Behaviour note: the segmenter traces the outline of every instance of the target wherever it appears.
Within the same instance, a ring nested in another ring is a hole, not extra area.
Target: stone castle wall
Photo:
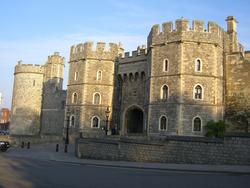
[[[234,17],[228,17],[226,21],[228,25],[227,32],[214,22],[209,22],[206,28],[203,21],[193,20],[192,26],[187,19],[178,19],[175,23],[167,22],[162,24],[162,29],[159,24],[153,26],[147,40],[147,48],[141,46],[130,55],[127,51],[123,56],[121,47],[114,44],[108,46],[103,43],[97,43],[95,50],[92,43],[79,44],[71,47],[70,64],[68,100],[68,108],[69,113],[74,112],[80,116],[76,118],[78,123],[78,128],[91,127],[91,118],[95,114],[101,117],[101,122],[105,125],[105,106],[108,105],[112,106],[112,111],[110,115],[110,121],[111,127],[118,129],[122,135],[128,133],[127,125],[130,120],[127,114],[134,109],[139,109],[143,114],[143,133],[150,135],[196,135],[201,136],[205,134],[204,127],[208,121],[213,120],[217,121],[224,118],[224,110],[227,98],[226,95],[231,93],[236,87],[232,80],[236,79],[241,83],[236,84],[239,90],[247,90],[245,86],[248,82],[249,75],[246,73],[248,70],[246,63],[238,66],[231,67],[233,59],[238,63],[242,61],[247,62],[247,57],[249,60],[249,53],[244,53],[243,48],[238,42],[236,29],[237,23]],[[104,64],[109,66],[109,80],[104,82],[110,85],[103,85],[102,82],[96,82],[96,71],[103,68]],[[93,92],[105,91],[103,95],[103,105],[96,106],[92,106]],[[194,100],[194,87],[198,84],[202,86],[202,99],[198,100]],[[195,117],[200,117],[202,126],[200,131],[193,132],[193,121]],[[161,116],[166,116],[168,122],[166,130],[159,130],[160,120]],[[166,84],[169,90],[168,98],[163,100],[161,96],[161,88]],[[71,104],[70,102],[73,92],[79,93],[79,100],[77,104]],[[195,71],[195,62],[198,58],[201,62],[201,71]],[[164,60],[168,60],[169,66],[168,70],[164,71]],[[76,71],[79,71],[79,81],[73,80]],[[235,53],[243,54],[244,58],[235,55]],[[95,135],[98,130],[94,129],[90,129]],[[241,70],[245,74],[240,74]],[[111,63],[108,65],[109,59]],[[136,124],[136,120],[132,123]]]
[[[13,90],[11,122],[10,128],[11,134],[33,135],[39,133],[40,129],[41,110],[42,106],[43,82],[43,76],[44,70],[42,66],[38,65],[23,64],[19,63],[15,68],[15,74]]]
[[[57,51],[53,55],[49,56],[47,61],[44,67],[45,70],[43,88],[43,98],[41,128],[41,134],[52,135],[63,135],[64,120],[66,101],[66,91],[63,90],[64,65],[65,61],[63,57],[61,57]]]
[[[79,44],[71,47],[70,63],[69,74],[69,80],[67,98],[67,112],[70,117],[75,117],[75,124],[70,128],[87,134],[90,129],[95,134],[102,133],[101,127],[105,126],[106,117],[105,110],[110,106],[110,112],[109,116],[112,117],[112,113],[113,111],[112,107],[113,101],[114,81],[115,61],[123,51],[122,47],[118,44],[109,43],[109,44],[102,43],[98,42],[95,49],[94,44],[89,42],[83,44]],[[99,117],[99,128],[92,128],[91,121],[94,116]],[[97,92],[100,96],[100,104],[94,104],[94,96]],[[77,101],[72,101],[73,94],[76,93],[77,97]],[[98,78],[98,73],[100,70],[100,78]]]
[[[163,140],[158,140],[130,139],[126,138],[122,139],[91,139],[83,138],[78,140],[76,144],[76,151],[77,157],[90,159],[113,160],[129,161],[148,162],[175,163],[194,164],[241,165],[250,165],[250,137],[227,137],[224,139],[217,139],[193,137],[167,137]]]
[[[204,22],[200,21],[194,21],[191,29],[188,20],[181,19],[176,21],[174,30],[172,22],[164,23],[160,32],[160,25],[153,26],[148,38],[150,65],[151,72],[150,76],[149,125],[150,133],[191,135],[198,134],[203,135],[205,132],[195,133],[192,130],[192,119],[197,116],[202,119],[202,125],[205,125],[207,121],[222,119],[223,113],[223,48],[224,32],[219,26],[214,23],[209,22],[207,30],[204,27]],[[168,130],[164,132],[159,131],[159,118],[163,115],[168,116],[169,124]],[[203,96],[202,100],[194,100],[193,96],[194,88],[197,84],[201,84],[203,91]],[[161,100],[161,88],[165,83],[169,89],[169,96],[167,100]],[[195,62],[198,58],[202,63],[202,70],[195,73]],[[169,61],[169,70],[165,72],[163,66],[166,59]]]
[[[119,118],[114,122],[120,125],[120,134],[127,134],[127,126],[125,122],[125,117],[127,112],[130,108],[137,107],[143,110],[144,115],[144,119],[143,132],[146,132],[147,113],[148,89],[148,70],[146,50],[145,48],[139,47],[137,51],[133,51],[131,57],[128,52],[125,53],[125,57],[119,59],[117,66],[116,74],[117,84],[115,88],[116,102],[114,102],[114,108],[116,108],[115,115]]]
[[[20,64],[15,67],[15,80],[13,92],[13,106],[12,125],[24,134],[36,134],[40,132],[44,134],[61,134],[63,125],[69,117],[70,132],[77,134],[81,132],[88,135],[92,133],[96,136],[104,134],[102,128],[106,126],[107,115],[105,112],[108,106],[111,111],[108,115],[109,129],[116,128],[123,135],[129,133],[127,124],[139,124],[131,112],[142,113],[143,119],[142,134],[163,136],[170,135],[193,135],[201,136],[205,134],[203,127],[210,120],[219,120],[224,118],[225,106],[228,102],[230,97],[237,93],[243,93],[247,97],[250,92],[249,87],[249,65],[250,57],[249,52],[244,52],[242,45],[238,43],[237,32],[237,20],[231,16],[226,19],[228,25],[227,32],[214,22],[209,22],[206,28],[203,21],[195,20],[191,25],[187,19],[178,19],[175,23],[167,22],[162,24],[162,29],[159,24],[153,26],[147,38],[147,47],[141,46],[130,55],[127,51],[125,54],[122,45],[111,43],[107,44],[100,42],[96,44],[89,42],[72,46],[70,50],[69,75],[67,95],[62,89],[64,60],[57,52],[49,57],[45,65],[41,66],[26,65]],[[202,126],[201,131],[193,132],[193,117],[200,117]],[[198,84],[202,86],[202,99],[194,100],[194,87]],[[161,116],[167,116],[167,130],[159,130]],[[162,89],[163,85],[168,85],[168,99],[162,99]],[[98,127],[93,128],[91,123],[94,116],[99,118]],[[201,71],[195,71],[195,63],[198,58],[201,62]],[[100,94],[100,104],[94,104],[94,97],[96,93]],[[169,69],[164,71],[164,63],[167,59]],[[66,110],[64,108],[66,99]],[[18,126],[19,122],[23,126]],[[33,129],[26,132],[29,128]]]
[[[48,57],[48,60],[45,65],[40,65],[22,64],[20,61],[15,68],[14,79],[11,120],[10,129],[12,135],[28,135],[49,134],[62,135],[63,128],[64,124],[64,109],[66,98],[66,91],[63,91],[62,88],[64,65],[64,58],[61,57],[57,51],[54,54]]]

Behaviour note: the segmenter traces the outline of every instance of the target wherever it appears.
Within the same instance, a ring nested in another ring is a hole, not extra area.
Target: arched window
[[[163,70],[164,72],[168,72],[169,68],[169,63],[168,59],[164,59],[163,64]]]
[[[196,59],[195,64],[195,71],[197,72],[201,72],[202,70],[202,63],[200,59]]]
[[[161,99],[166,100],[168,99],[169,93],[169,89],[167,85],[163,85],[165,86],[162,86],[161,91]]]
[[[93,98],[93,104],[98,105],[101,103],[101,95],[98,93],[94,93]]]
[[[145,74],[144,70],[142,73],[141,71],[141,80],[144,80],[146,75]]]
[[[129,80],[131,83],[134,79],[133,73],[129,73]]]
[[[72,96],[72,103],[75,103],[73,104],[77,103],[77,96],[78,98],[77,93],[73,93]]]
[[[102,72],[103,71],[99,70],[97,72],[97,80],[102,80]]]
[[[137,78],[138,80],[139,74],[137,71],[135,74],[135,78],[134,78],[136,82]]]
[[[78,79],[78,72],[75,72],[74,79],[76,82]]]
[[[70,118],[70,126],[75,126],[75,117],[72,115]]]
[[[194,99],[203,99],[203,90],[201,85],[196,85],[194,88]]]
[[[99,128],[100,126],[100,121],[99,117],[95,116],[93,116],[91,120],[91,127],[94,128]]]
[[[202,122],[200,117],[195,117],[193,120],[193,132],[201,132]]]
[[[159,130],[164,131],[168,130],[167,129],[168,124],[168,120],[166,116],[161,116],[159,120]]]

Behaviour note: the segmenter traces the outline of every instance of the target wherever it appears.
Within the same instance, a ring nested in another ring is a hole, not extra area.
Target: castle
[[[154,136],[177,135],[203,136],[205,131],[203,127],[210,120],[223,120],[226,106],[230,97],[239,93],[246,95],[250,94],[250,51],[244,51],[243,46],[238,42],[237,31],[237,20],[230,15],[227,19],[227,31],[213,22],[209,22],[207,28],[203,27],[205,22],[194,20],[191,27],[189,21],[183,18],[176,20],[175,24],[168,22],[153,26],[147,38],[147,47],[141,45],[131,54],[125,53],[121,44],[113,44],[97,43],[95,48],[93,43],[89,42],[72,46],[70,52],[68,85],[67,92],[62,89],[64,59],[56,53],[48,58],[48,62],[42,66],[18,64],[15,70],[15,79],[13,95],[11,129],[13,134],[62,134],[63,129],[68,123],[71,135],[78,135],[96,137],[104,134],[103,129],[122,135],[143,135]]]

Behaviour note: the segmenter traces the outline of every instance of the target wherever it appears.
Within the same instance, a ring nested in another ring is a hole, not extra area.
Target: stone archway
[[[139,108],[135,106],[128,109],[127,110],[125,116],[125,125],[126,131],[128,134],[132,133],[143,133],[143,111]]]

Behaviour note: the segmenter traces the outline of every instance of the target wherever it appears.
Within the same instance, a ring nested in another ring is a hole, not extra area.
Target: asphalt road
[[[60,162],[21,158],[5,156],[0,153],[0,188],[28,188],[32,187],[37,188],[51,188],[49,187],[68,188],[78,187],[85,188],[145,188],[181,188],[179,187],[186,188],[197,188],[195,187],[210,188],[250,188],[250,175],[229,174],[199,173],[190,172],[168,171],[141,169],[136,169],[108,167],[89,165],[73,164]]]

